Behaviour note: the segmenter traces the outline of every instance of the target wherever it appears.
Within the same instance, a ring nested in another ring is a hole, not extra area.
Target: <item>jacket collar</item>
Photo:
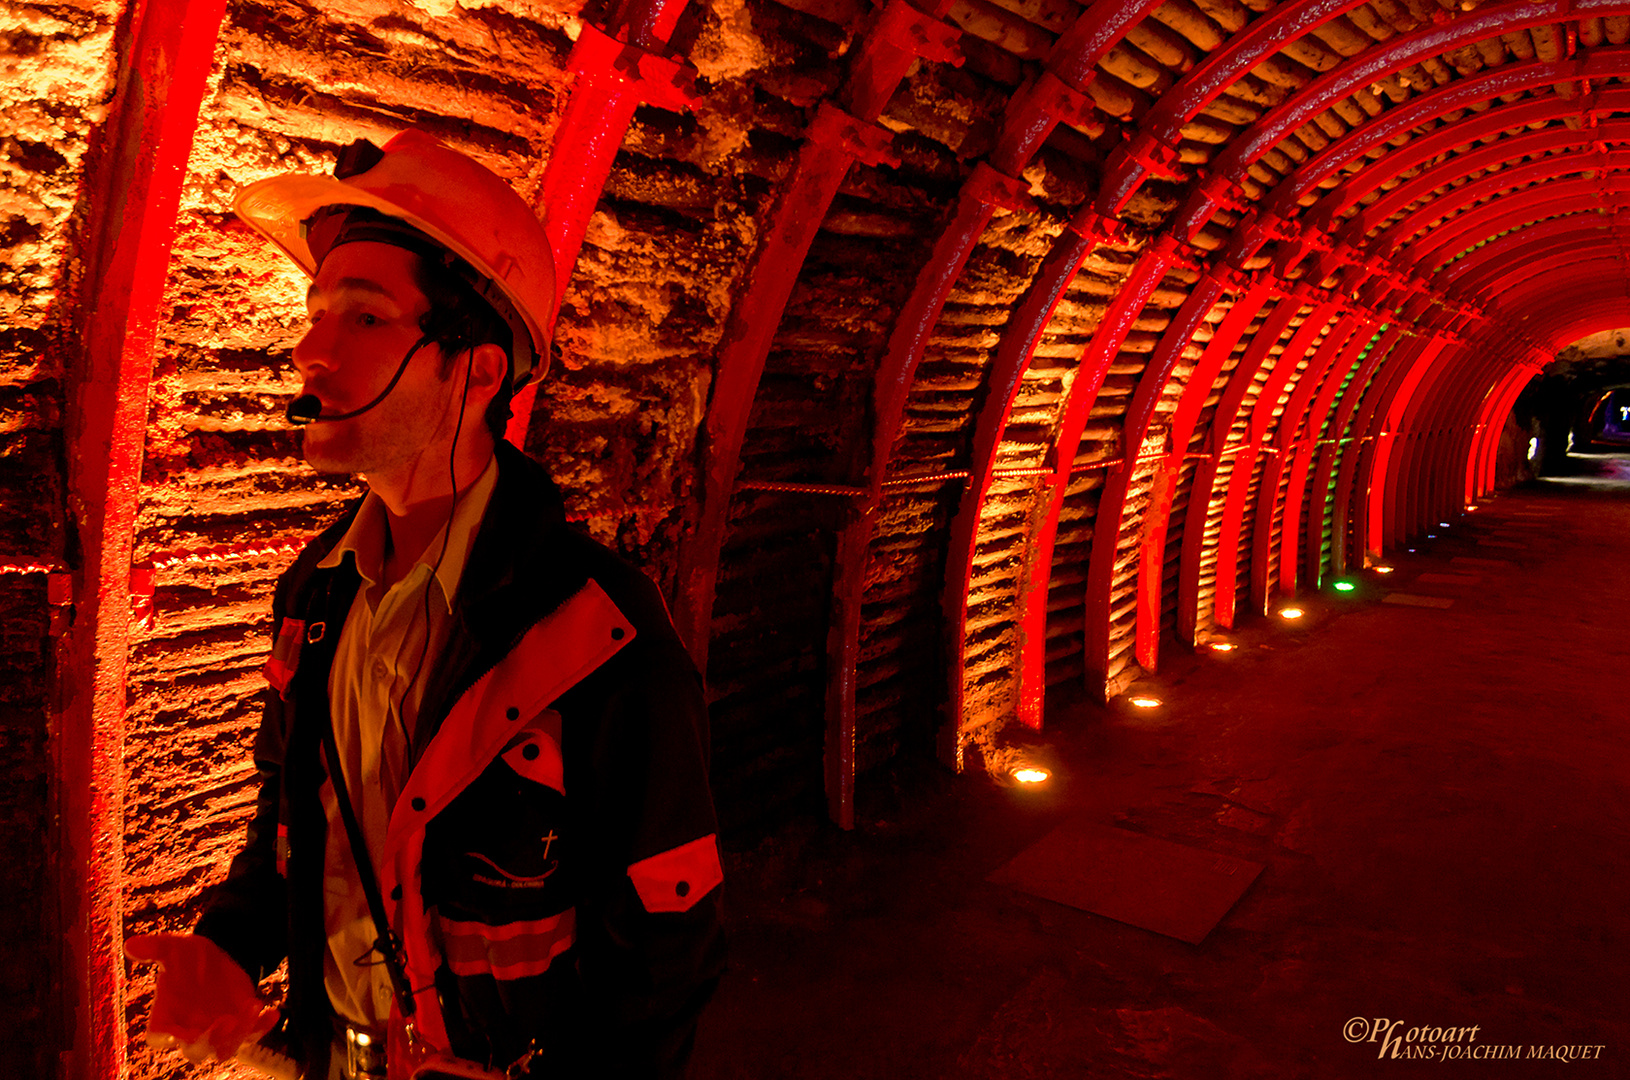
[[[498,474],[492,497],[473,544],[453,607],[453,622],[443,656],[426,688],[420,714],[420,729],[412,740],[415,747],[425,746],[452,704],[472,684],[501,660],[533,624],[561,607],[588,579],[582,565],[567,552],[570,537],[560,493],[542,466],[508,443],[500,441],[496,449]]]
[[[458,696],[500,661],[533,624],[556,610],[588,581],[586,571],[569,549],[571,538],[560,493],[542,466],[502,439],[494,449],[498,475],[453,599],[450,632],[443,653],[433,666],[421,701],[418,728],[411,741],[416,751],[428,743]],[[339,545],[363,504],[359,499],[303,553],[298,564],[304,564],[306,582],[294,610],[307,611],[315,598],[340,596],[348,600],[358,579],[349,559],[331,567],[320,566]]]
[[[445,610],[450,612],[473,541],[473,534],[483,518],[495,484],[497,469],[495,457],[469,487],[460,493],[452,508],[451,518],[431,539],[417,561],[433,572]],[[339,541],[317,564],[322,569],[337,567],[348,551],[365,585],[374,587],[384,578],[385,547],[389,529],[387,508],[379,496],[371,490],[364,498]]]

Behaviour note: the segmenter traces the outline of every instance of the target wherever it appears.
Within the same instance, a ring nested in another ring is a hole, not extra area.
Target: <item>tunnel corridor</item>
[[[573,523],[650,574],[708,685],[713,786],[741,921],[741,970],[703,1031],[699,1076],[915,1075],[1050,1075],[1085,1054],[1113,1075],[1344,1076],[1346,1018],[1457,1011],[1514,1041],[1630,1044],[1605,995],[1606,957],[1624,949],[1622,640],[1625,460],[1611,413],[1630,397],[1630,0],[12,0],[0,21],[0,848],[20,913],[0,975],[0,1005],[27,1034],[0,1048],[0,1074],[106,1080],[184,1075],[140,1042],[152,973],[122,960],[126,935],[190,927],[249,820],[274,581],[363,485],[309,470],[283,409],[302,388],[290,354],[304,327],[306,281],[230,212],[234,191],[277,172],[330,172],[341,146],[417,128],[478,159],[519,190],[545,224],[559,282],[551,375],[519,397],[507,437],[552,473]],[[1200,952],[999,891],[985,876],[1069,815],[1262,863],[1262,873]],[[764,1027],[816,994],[874,1003],[855,1041]],[[887,980],[889,935],[911,932],[897,898],[962,895]],[[1025,754],[1057,758],[1045,791],[1004,786]],[[821,964],[840,928],[855,945]]]
[[[1575,476],[1503,496],[1461,525],[1395,560],[1395,572],[1309,610],[1316,627],[1253,624],[1222,662],[1189,661],[1138,684],[1163,702],[1151,713],[1081,700],[1049,705],[1047,735],[1027,749],[1055,771],[1052,791],[947,784],[938,773],[904,775],[867,805],[859,835],[790,829],[736,857],[735,971],[699,1042],[696,1076],[710,1080],[756,1077],[1273,1078],[1324,1080],[1392,1076],[1399,1068],[1499,1069],[1502,1076],[1626,1076],[1622,972],[1630,889],[1630,740],[1623,729],[1623,678],[1630,656],[1619,613],[1630,600],[1623,539],[1630,531],[1630,458],[1585,461]],[[990,881],[1003,864],[1059,827],[1089,820],[1265,865],[1247,892],[1198,947]],[[1352,1018],[1403,1020],[1398,1029],[1480,1027],[1474,1036],[1401,1044],[1343,1037]],[[1529,1055],[1556,1046],[1583,1047],[1568,1065]],[[1385,603],[1388,594],[1450,601],[1444,608]],[[1446,1060],[1450,1045],[1500,1058]]]

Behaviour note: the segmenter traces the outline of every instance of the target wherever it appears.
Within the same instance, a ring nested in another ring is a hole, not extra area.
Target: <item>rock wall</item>
[[[44,3],[23,1],[0,11],[0,863],[4,869],[9,910],[6,961],[0,968],[0,1005],[11,1033],[0,1048],[0,1075],[50,1076],[66,1030],[59,948],[51,735],[56,701],[54,640],[71,609],[60,601],[72,524],[65,520],[66,459],[63,439],[62,300],[75,286],[74,246],[79,238],[81,189],[96,130],[110,94],[119,3],[90,0]]]

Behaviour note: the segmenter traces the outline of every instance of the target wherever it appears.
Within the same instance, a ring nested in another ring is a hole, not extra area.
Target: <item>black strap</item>
[[[416,1007],[412,990],[407,977],[400,944],[390,927],[379,886],[345,781],[331,717],[325,709],[322,737],[331,782],[359,877],[377,934],[374,950],[380,954],[387,968],[400,1011],[405,1019],[413,1017]]]

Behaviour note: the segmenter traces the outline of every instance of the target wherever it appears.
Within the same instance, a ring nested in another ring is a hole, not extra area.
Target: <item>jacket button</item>
[[[625,635],[624,629],[620,627],[613,627],[611,631],[611,637],[615,640],[621,640]]]
[[[534,760],[539,757],[541,751],[536,743],[527,743],[522,751],[522,756],[528,760]]]
[[[506,718],[511,721],[519,720],[519,708],[512,706],[505,711]]]
[[[686,881],[681,881],[676,884],[675,889],[676,894],[680,897],[685,897],[690,892],[690,884]]]
[[[421,797],[414,797],[411,801],[412,810],[423,812],[427,806],[426,801]]]
[[[393,886],[389,897],[394,901],[400,901],[402,897],[402,889],[400,884]]]

